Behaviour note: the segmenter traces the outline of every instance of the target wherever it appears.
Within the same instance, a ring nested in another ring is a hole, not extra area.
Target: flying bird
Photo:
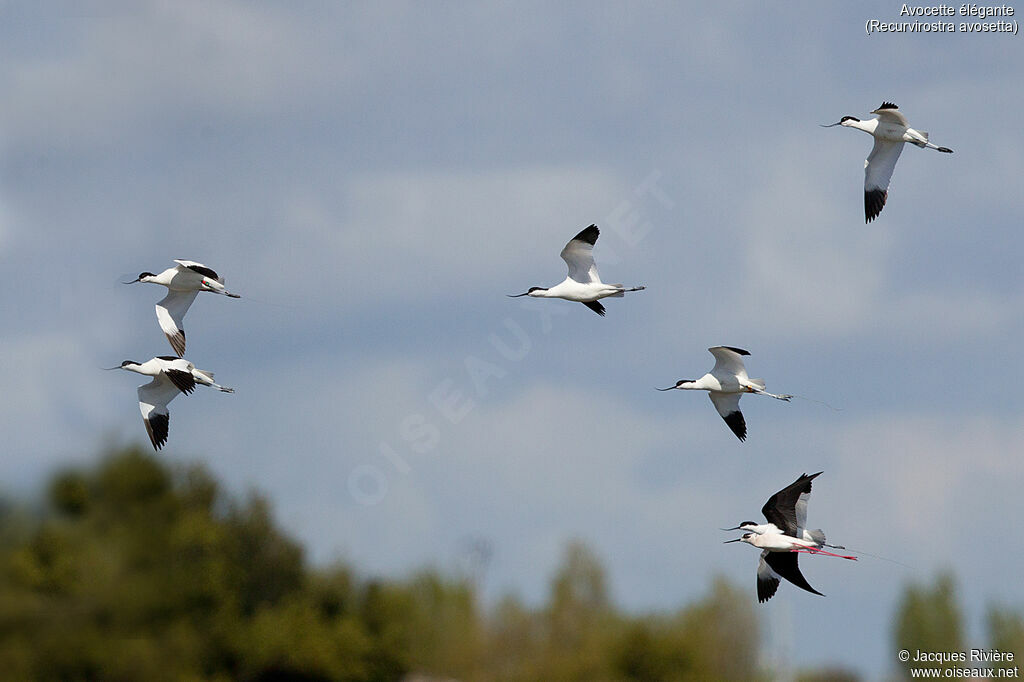
[[[223,278],[211,269],[197,262],[185,260],[175,260],[177,267],[169,268],[158,274],[142,271],[137,279],[125,284],[133,284],[138,282],[159,284],[168,288],[168,294],[155,305],[158,321],[173,349],[180,358],[184,355],[186,344],[183,319],[200,290],[240,299],[239,295],[226,291]]]
[[[798,561],[798,553],[820,554],[853,560],[857,557],[834,554],[821,549],[825,544],[825,535],[820,529],[810,530],[805,529],[808,503],[813,479],[823,472],[819,472],[812,475],[803,474],[793,483],[771,496],[762,508],[762,513],[769,523],[760,525],[748,520],[735,529],[753,526],[752,532],[744,533],[742,537],[725,542],[743,542],[762,549],[757,572],[757,593],[760,604],[767,601],[776,593],[781,577],[810,593],[824,596],[810,585],[800,571]]]
[[[218,385],[213,381],[214,373],[198,369],[188,360],[171,356],[159,356],[143,363],[130,360],[123,361],[120,366],[107,369],[122,369],[153,377],[151,382],[139,386],[137,390],[139,406],[147,432],[155,450],[159,450],[166,442],[168,437],[169,417],[167,406],[180,393],[191,394],[197,384],[213,388],[226,393],[233,393],[234,389]]]
[[[625,292],[645,290],[644,286],[625,288],[623,284],[606,284],[601,281],[593,257],[593,248],[599,236],[599,228],[593,224],[581,231],[566,244],[559,255],[568,265],[568,275],[564,281],[551,288],[531,287],[527,292],[509,297],[519,297],[524,296],[562,299],[581,303],[601,316],[605,316],[605,308],[598,300],[607,297],[623,297]]]
[[[871,112],[879,117],[864,121],[852,116],[843,116],[838,123],[821,127],[833,127],[837,125],[854,128],[871,134],[874,139],[874,145],[865,163],[864,203],[866,223],[870,222],[878,216],[886,203],[888,186],[897,161],[902,151],[905,142],[909,142],[921,148],[931,148],[944,153],[954,153],[951,149],[934,145],[929,140],[929,133],[910,128],[906,118],[896,105],[890,102],[883,102],[879,108]]]
[[[697,380],[681,379],[674,386],[656,390],[667,391],[675,389],[684,390],[706,390],[717,411],[740,441],[745,441],[747,432],[744,418],[739,409],[739,399],[745,393],[754,393],[768,396],[788,402],[793,396],[784,394],[775,394],[765,391],[766,383],[761,379],[752,379],[748,377],[742,358],[751,354],[747,351],[739,348],[726,346],[717,346],[708,349],[716,359],[716,363],[710,372]]]

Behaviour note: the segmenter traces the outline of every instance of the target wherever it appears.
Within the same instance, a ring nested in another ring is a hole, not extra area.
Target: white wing
[[[887,200],[887,191],[894,168],[904,146],[904,142],[894,142],[884,141],[876,138],[871,152],[865,163],[864,205],[866,222],[870,222],[879,215]]]
[[[150,383],[139,386],[137,390],[140,410],[149,436],[155,449],[159,450],[166,442],[168,434],[169,420],[167,404],[181,392],[166,376],[162,374],[154,378]]]
[[[182,267],[190,270],[210,279],[212,279],[222,284],[225,284],[223,278],[210,268],[200,263],[194,261],[178,259],[173,261]]]
[[[599,231],[596,225],[591,225],[583,230],[567,243],[559,255],[568,264],[568,277],[583,284],[594,283],[601,283],[593,257],[593,248],[599,235]]]
[[[908,121],[902,112],[897,109],[887,108],[882,109],[877,109],[870,113],[877,114],[879,120],[904,127],[909,127]]]
[[[879,189],[884,191],[888,188],[894,168],[904,146],[904,142],[893,142],[881,140],[876,138],[871,152],[865,162],[865,192]]]
[[[168,294],[160,301],[155,306],[159,323],[172,347],[179,357],[184,355],[186,342],[183,326],[183,318],[199,291],[181,291],[169,290]]]
[[[747,373],[742,358],[745,355],[750,355],[747,351],[733,347],[719,346],[708,349],[716,359],[716,363],[711,372],[712,375],[723,373],[730,375],[734,375],[743,379],[747,379]]]

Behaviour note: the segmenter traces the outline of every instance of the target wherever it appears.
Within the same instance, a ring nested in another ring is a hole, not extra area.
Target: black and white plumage
[[[568,275],[564,281],[552,288],[530,287],[526,293],[509,296],[516,297],[527,296],[531,297],[558,298],[582,303],[600,316],[605,316],[605,308],[598,300],[607,297],[623,297],[625,292],[645,290],[644,286],[625,288],[623,284],[605,284],[600,279],[593,256],[593,249],[599,236],[599,228],[594,223],[581,231],[568,242],[559,254],[568,266]]]
[[[740,441],[745,441],[747,433],[745,420],[739,408],[740,397],[745,393],[755,393],[768,396],[788,402],[792,396],[771,394],[765,391],[766,383],[761,379],[752,379],[747,374],[742,356],[750,356],[749,352],[741,348],[726,346],[716,346],[708,349],[717,360],[711,371],[698,380],[680,379],[674,386],[657,390],[666,391],[675,389],[686,390],[707,390],[714,406],[727,425]]]
[[[746,520],[735,528],[724,530],[748,530],[742,537],[727,542],[743,542],[762,549],[757,570],[757,592],[759,602],[764,603],[776,593],[780,580],[784,579],[813,594],[824,596],[810,585],[799,569],[798,553],[823,554],[852,560],[856,558],[834,554],[821,549],[826,546],[841,549],[842,547],[825,544],[825,534],[821,529],[806,530],[807,509],[813,480],[823,472],[819,472],[811,475],[803,474],[793,483],[772,495],[761,509],[767,521],[765,525]]]
[[[200,263],[187,260],[175,260],[176,267],[167,269],[159,274],[142,272],[137,279],[129,283],[139,282],[160,284],[168,288],[168,294],[155,305],[158,321],[172,348],[179,357],[184,356],[186,341],[183,320],[186,313],[200,291],[206,291],[238,299],[239,295],[226,291],[223,278],[210,268]]]
[[[764,603],[775,595],[782,578],[801,588],[818,596],[825,596],[810,585],[799,569],[797,553],[791,551],[775,552],[764,549],[760,555],[757,573],[757,592],[759,603]]]
[[[929,142],[929,133],[910,128],[906,118],[896,105],[890,102],[883,102],[879,108],[871,112],[879,117],[865,121],[852,116],[843,116],[839,122],[826,127],[838,125],[854,128],[871,134],[875,142],[865,164],[864,203],[866,222],[871,222],[879,215],[886,203],[889,184],[897,161],[902,151],[904,143],[909,142],[921,148],[931,148],[944,153],[952,153],[952,149],[937,146]]]
[[[123,361],[118,368],[153,377],[152,381],[139,386],[137,390],[140,411],[148,434],[154,449],[158,450],[167,442],[169,427],[169,413],[166,405],[180,394],[191,394],[197,384],[217,389],[222,392],[233,393],[234,389],[218,385],[213,381],[214,373],[198,369],[188,360],[171,356],[159,356],[143,363],[127,360]]]

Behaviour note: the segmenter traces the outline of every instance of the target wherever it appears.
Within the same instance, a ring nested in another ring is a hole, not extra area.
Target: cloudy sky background
[[[238,491],[259,488],[317,561],[350,560],[366,572],[402,575],[426,563],[458,571],[468,542],[484,539],[495,552],[482,579],[488,600],[510,591],[538,603],[567,539],[583,538],[606,564],[615,600],[630,609],[670,609],[701,594],[719,572],[753,591],[757,553],[717,529],[758,515],[765,498],[804,472],[820,471],[809,519],[841,544],[901,561],[804,559],[804,573],[826,600],[786,585],[761,611],[797,667],[839,662],[876,677],[895,664],[888,642],[894,602],[905,584],[950,567],[958,576],[973,646],[983,646],[983,607],[992,600],[1024,608],[1024,550],[1017,541],[1024,442],[1018,344],[1024,325],[1021,276],[1024,71],[1020,39],[1011,35],[864,35],[866,19],[898,20],[900,3],[837,3],[550,4],[153,2],[0,4],[0,257],[4,270],[0,340],[6,390],[0,394],[3,492],[29,494],[59,465],[90,462],[105,443],[144,441],[131,376],[96,369],[171,352],[152,313],[161,288],[117,283],[188,257],[215,268],[242,300],[201,296],[187,317],[188,358],[238,390],[233,396],[204,392],[174,402],[167,461],[201,461]],[[914,125],[957,153],[905,149],[882,217],[865,227],[861,187],[870,138],[854,130],[818,128],[847,114],[865,118],[884,99],[897,102]],[[719,343],[748,348],[750,374],[808,400],[743,399],[750,438],[739,444],[702,394],[652,390],[708,371]],[[565,277],[558,250],[592,221],[603,227],[595,252],[604,280],[648,285],[647,291],[608,301],[604,320],[575,303],[503,297]]]

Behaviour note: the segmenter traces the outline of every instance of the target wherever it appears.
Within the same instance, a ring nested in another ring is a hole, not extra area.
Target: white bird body
[[[879,215],[887,199],[887,192],[896,163],[902,151],[904,144],[908,142],[922,148],[929,148],[946,153],[952,153],[951,149],[935,145],[929,142],[929,133],[912,129],[906,118],[896,105],[889,102],[884,102],[879,108],[871,112],[879,117],[864,121],[852,116],[844,116],[836,125],[857,129],[872,135],[875,143],[865,163],[865,214],[866,222],[870,222]]]
[[[793,537],[783,534],[777,528],[775,532],[755,533],[747,533],[739,540],[756,547],[771,552],[787,552],[804,549],[817,549],[821,545],[812,540]]]
[[[674,389],[685,390],[704,390],[709,392],[709,396],[717,411],[741,442],[746,439],[746,427],[744,418],[739,409],[739,399],[745,393],[755,393],[772,397],[780,400],[789,401],[792,396],[772,394],[765,391],[766,384],[763,380],[750,378],[741,357],[749,355],[748,351],[736,347],[718,346],[707,349],[716,358],[716,363],[710,372],[695,380],[680,379],[675,386],[660,390],[665,391]]]
[[[599,235],[599,228],[595,225],[590,225],[579,233],[565,245],[560,254],[568,267],[568,274],[565,280],[553,287],[531,287],[527,292],[510,297],[527,296],[537,298],[557,298],[582,303],[601,316],[605,316],[605,307],[598,303],[599,299],[610,297],[623,297],[625,292],[645,290],[644,286],[625,288],[623,284],[606,284],[601,281],[593,257],[593,248]]]
[[[778,535],[786,537],[784,532],[777,527],[774,523],[756,524],[752,522],[745,522],[738,527],[728,530],[743,530],[758,535]],[[803,528],[800,539],[812,545],[816,548],[826,546],[824,533],[820,529],[810,530]]]
[[[233,393],[234,389],[222,386],[214,382],[213,372],[198,369],[188,360],[171,356],[159,356],[142,363],[129,360],[124,361],[118,368],[153,377],[151,382],[139,386],[137,390],[140,411],[149,436],[155,450],[159,450],[166,442],[168,434],[169,420],[168,404],[181,393],[190,394],[197,384],[213,388],[223,392]]]
[[[172,347],[179,357],[184,355],[186,345],[183,318],[199,292],[204,291],[236,298],[241,296],[226,291],[223,278],[214,271],[200,263],[186,260],[174,260],[179,265],[167,269],[158,274],[143,272],[132,283],[142,282],[162,285],[168,289],[168,294],[155,305],[158,321]]]

